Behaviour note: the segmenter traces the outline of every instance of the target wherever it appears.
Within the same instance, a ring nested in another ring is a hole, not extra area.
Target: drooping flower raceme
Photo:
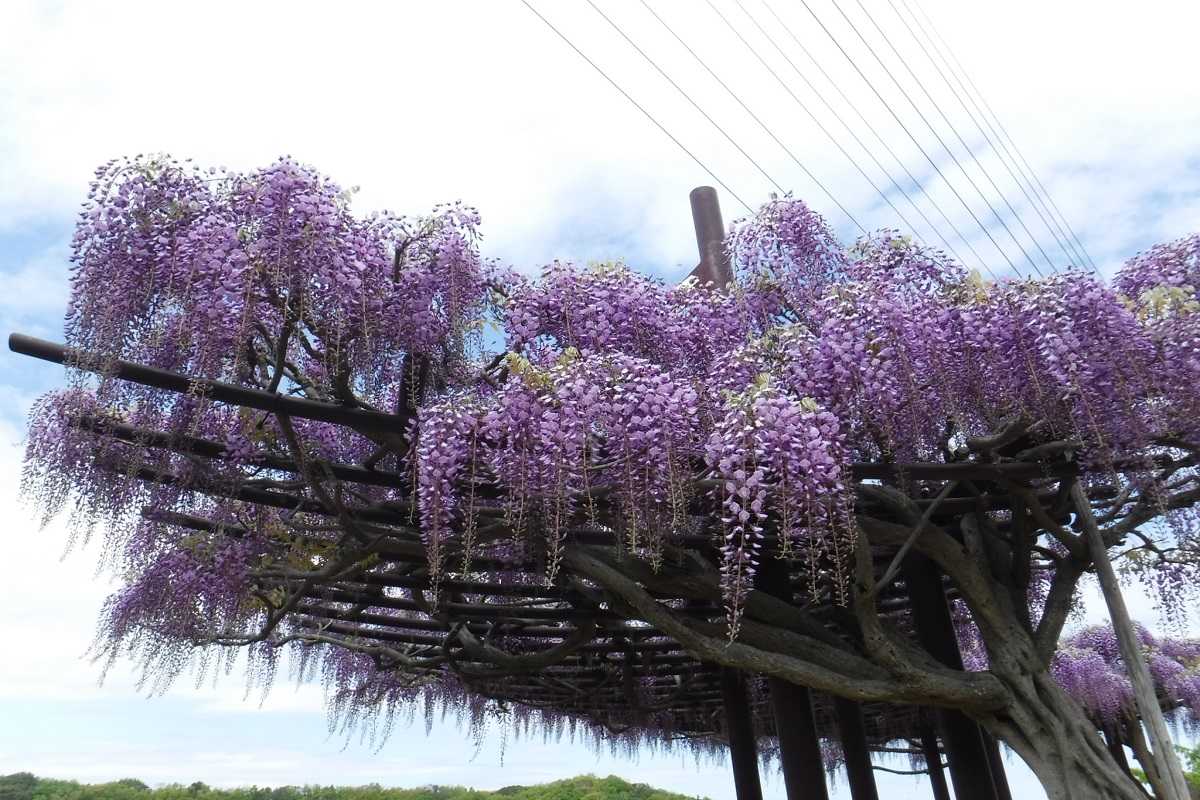
[[[1114,631],[1109,626],[1096,626],[1083,629],[1064,639],[1052,666],[1052,673],[1061,686],[1090,713],[1103,723],[1112,724],[1124,717],[1135,718],[1137,714],[1131,685]],[[1138,636],[1147,659],[1157,692],[1172,709],[1175,716],[1193,727],[1200,721],[1200,641],[1186,639],[1156,638],[1139,624]]]
[[[853,536],[848,511],[850,500],[842,474],[843,460],[838,420],[809,398],[793,399],[767,385],[754,387],[741,397],[733,398],[724,419],[718,423],[706,446],[706,460],[720,482],[717,492],[723,504],[722,576],[732,635],[736,635],[742,603],[763,558],[762,545],[765,524],[770,517],[783,554],[799,551],[808,563],[811,578],[816,578],[822,559],[831,559],[835,571],[840,570]],[[846,590],[839,580],[835,588],[839,594]],[[810,581],[815,592],[819,581]]]

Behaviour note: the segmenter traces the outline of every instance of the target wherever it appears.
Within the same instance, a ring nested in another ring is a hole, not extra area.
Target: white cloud
[[[67,257],[66,242],[42,250],[18,266],[16,270],[7,272],[4,276],[0,296],[0,313],[27,316],[59,316],[65,307],[68,295],[67,271],[63,268]]]
[[[68,265],[69,248],[65,241],[46,247],[42,247],[31,253],[0,253],[0,333],[17,332],[56,340],[61,338],[62,320],[69,296]],[[33,397],[4,383],[0,385],[0,413],[7,417],[24,416]],[[33,364],[16,362],[22,371],[33,369]],[[6,259],[11,263],[11,268],[5,264]]]

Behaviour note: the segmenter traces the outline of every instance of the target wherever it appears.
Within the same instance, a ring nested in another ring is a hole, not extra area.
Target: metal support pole
[[[720,675],[720,682],[723,699],[725,720],[737,800],[763,800],[758,770],[757,748],[744,678],[739,670],[722,667]]]
[[[866,740],[864,723],[860,706],[857,702],[834,696],[836,718],[844,756],[848,782],[850,787],[852,800],[878,800],[878,793]]]
[[[1106,602],[1125,666],[1133,687],[1137,709],[1147,730],[1153,750],[1153,756],[1167,789],[1173,796],[1163,800],[1188,800],[1190,792],[1166,725],[1138,637],[1124,600],[1100,530],[1091,511],[1090,500],[1077,480],[1070,491],[1078,519],[1084,530],[1098,579]]]
[[[950,796],[941,759],[942,758],[936,735],[931,725],[922,723],[920,731],[922,749],[927,766],[929,777],[935,800],[950,800]]]
[[[908,589],[919,642],[935,659],[952,668],[959,669],[963,667],[939,574],[934,564],[919,553],[910,553],[902,565],[902,574]],[[1002,800],[992,773],[992,767],[979,726],[960,712],[940,709],[937,714],[941,737],[949,758],[951,780],[956,797],[974,800]]]
[[[692,190],[689,196],[700,258],[700,262],[691,274],[700,282],[711,282],[722,288],[732,281],[732,269],[724,247],[725,231],[716,190],[711,187],[703,186]]]

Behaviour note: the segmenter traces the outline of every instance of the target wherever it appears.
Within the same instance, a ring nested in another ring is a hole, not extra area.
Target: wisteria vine
[[[895,465],[900,488],[933,497],[940,487],[904,479],[905,463],[997,463],[1001,447],[985,444],[997,431],[1018,429],[1022,450],[1005,458],[1081,469],[1102,524],[1166,519],[1148,532],[1131,522],[1121,537],[1131,567],[1153,575],[1178,606],[1200,563],[1195,502],[1200,426],[1200,235],[1158,246],[1128,261],[1111,284],[1081,270],[991,282],[895,231],[881,231],[845,247],[815,210],[787,196],[734,224],[726,242],[736,275],[731,286],[669,285],[618,262],[590,265],[555,262],[533,277],[481,257],[478,213],[456,202],[419,217],[353,214],[350,192],[292,158],[249,172],[205,169],[163,157],[113,161],[98,170],[76,230],[66,335],[74,383],[35,406],[26,457],[25,488],[49,516],[72,504],[82,525],[104,527],[110,560],[127,579],[104,611],[102,647],[172,660],[170,644],[344,643],[326,666],[332,681],[357,698],[426,692],[452,653],[421,648],[383,652],[296,627],[289,617],[305,599],[287,587],[381,574],[379,541],[413,530],[432,590],[342,603],[404,623],[483,596],[445,587],[516,574],[515,563],[541,562],[540,588],[564,588],[564,554],[575,537],[602,537],[657,570],[678,561],[681,541],[717,561],[729,639],[734,640],[764,560],[780,558],[800,571],[812,597],[850,604],[863,489],[857,465]],[[206,389],[215,381],[389,418],[389,425],[342,425],[216,403]],[[1085,663],[1112,666],[1087,633],[1070,641],[1053,669],[1102,720],[1123,709],[1118,680],[1107,690],[1073,679]],[[191,390],[179,394],[111,377],[121,361],[189,375]],[[1064,545],[1042,519],[1027,587],[1046,591]],[[1159,676],[1182,703],[1195,704],[1194,654],[1162,652],[1190,677]],[[366,679],[357,664],[380,671],[403,668],[425,677],[383,686]],[[462,626],[455,631],[467,653],[495,647]],[[997,523],[1017,525],[1017,511],[998,510]]]

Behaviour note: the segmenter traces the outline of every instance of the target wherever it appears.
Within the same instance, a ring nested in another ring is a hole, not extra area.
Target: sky
[[[864,229],[899,228],[954,251],[971,267],[1003,276],[1087,261],[1064,254],[1005,165],[1006,145],[974,124],[904,26],[913,0],[711,0],[530,0],[530,4],[658,121],[675,142],[519,0],[364,3],[98,3],[0,1],[0,328],[61,340],[72,224],[94,167],[115,156],[162,152],[216,166],[251,170],[287,153],[358,189],[355,209],[421,213],[440,202],[464,199],[482,211],[485,254],[532,272],[554,259],[620,259],[671,282],[680,279],[697,261],[686,193],[697,184],[718,185],[727,221],[747,213],[775,192],[790,191],[824,214],[846,242]],[[487,739],[477,748],[451,720],[401,725],[384,744],[328,733],[320,687],[282,683],[263,701],[246,695],[238,674],[199,684],[182,681],[160,697],[138,691],[133,667],[117,663],[101,686],[99,667],[83,658],[112,579],[96,571],[100,541],[68,547],[70,535],[61,519],[43,528],[17,496],[25,415],[36,396],[62,382],[62,369],[0,352],[0,636],[0,773],[27,770],[51,777],[272,785],[305,783],[468,784],[488,789],[593,771],[723,800],[734,797],[728,767],[671,755],[598,756],[579,743]],[[1200,93],[1193,60],[1200,4],[1163,0],[1013,0],[1001,5],[922,0],[921,7],[951,47],[1098,269],[1107,275],[1135,251],[1192,232],[1200,219]],[[919,779],[879,774],[881,792],[889,798],[929,797]],[[1019,798],[1041,796],[1029,773],[1013,757],[1009,774]],[[711,124],[604,17],[616,24],[718,124]],[[1150,599],[1131,593],[1135,615],[1154,622]],[[781,778],[765,774],[767,797],[783,798]],[[673,30],[730,89],[726,90],[673,37]],[[1093,590],[1083,618],[1104,618]]]

